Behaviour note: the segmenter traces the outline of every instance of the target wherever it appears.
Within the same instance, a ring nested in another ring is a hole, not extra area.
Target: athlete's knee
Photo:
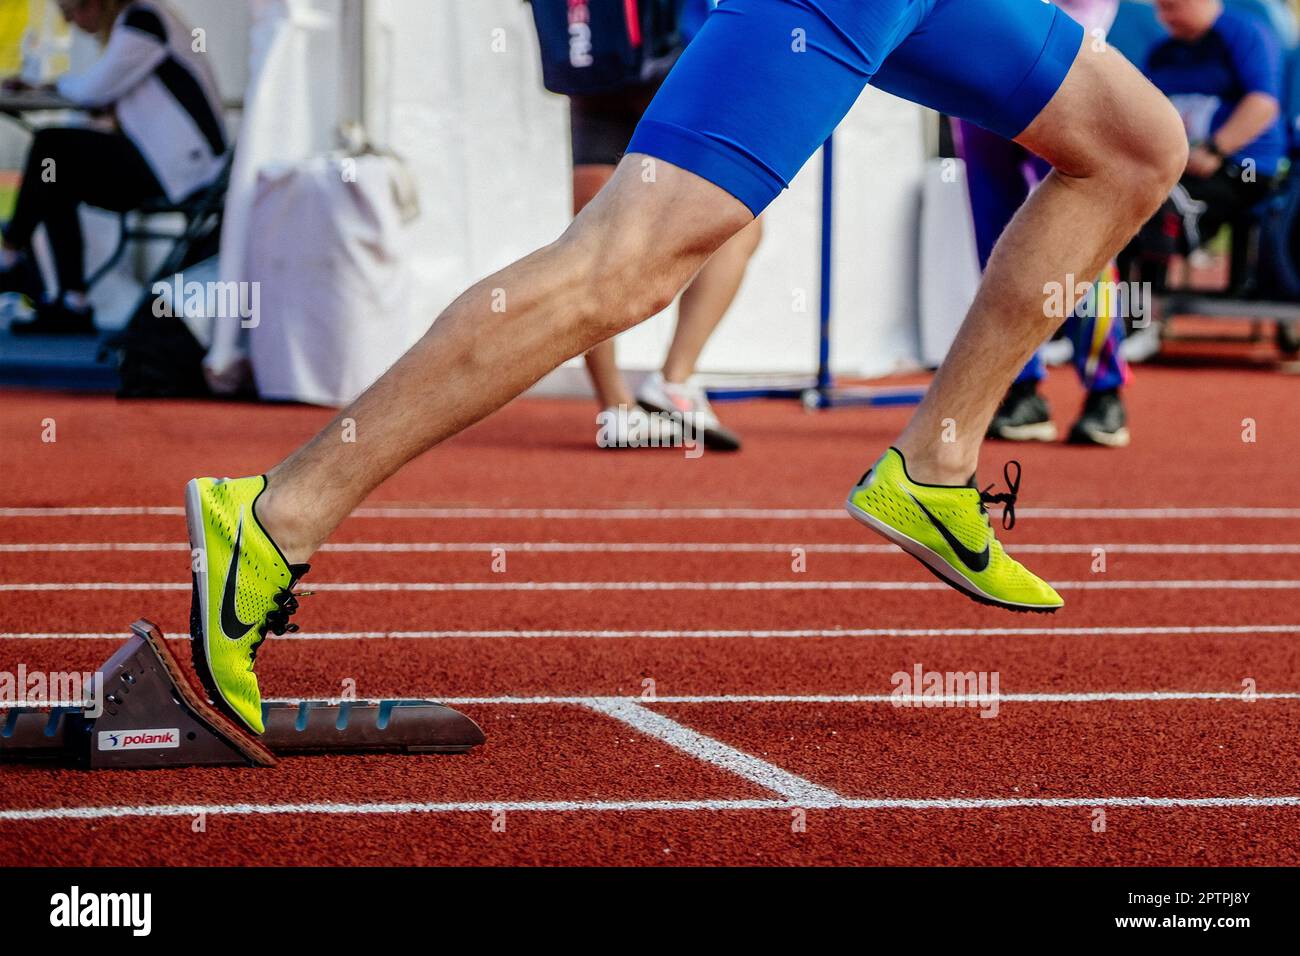
[[[1122,151],[1131,167],[1128,174],[1136,176],[1134,186],[1150,201],[1157,204],[1165,199],[1184,171],[1188,153],[1188,143],[1184,125],[1178,113],[1170,101],[1153,87],[1149,87],[1149,95],[1134,107],[1140,118],[1140,134],[1131,138]]]
[[[1063,176],[1104,182],[1108,193],[1140,214],[1153,210],[1166,196],[1184,169],[1187,152],[1186,136],[1181,119],[1169,100],[1115,51],[1097,52],[1085,46],[1058,95],[1022,136],[1021,142],[1048,160]]]
[[[560,241],[569,247],[571,260],[581,264],[583,292],[577,318],[592,331],[607,336],[626,330],[668,307],[679,292],[715,251],[752,219],[742,206],[711,185],[679,170],[661,174],[657,184],[648,187],[635,181],[621,168],[615,179],[584,211]]]
[[[597,267],[592,285],[589,320],[605,335],[615,335],[632,327],[668,308],[704,259],[680,250],[658,250],[646,248],[639,254],[602,258]]]

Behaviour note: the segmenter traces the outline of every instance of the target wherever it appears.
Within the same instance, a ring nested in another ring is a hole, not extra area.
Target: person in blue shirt
[[[1287,151],[1287,138],[1279,112],[1283,74],[1279,45],[1262,23],[1245,13],[1224,6],[1221,0],[1157,0],[1155,12],[1170,36],[1150,49],[1142,72],[1171,100],[1183,121],[1190,147],[1185,171],[1165,208],[1143,230],[1137,244],[1143,265],[1143,278],[1163,286],[1168,254],[1181,250],[1172,245],[1168,236],[1182,234],[1182,249],[1192,249],[1213,238],[1222,226],[1267,197]]]

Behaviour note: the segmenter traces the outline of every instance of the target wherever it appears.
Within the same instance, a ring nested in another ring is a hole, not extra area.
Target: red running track
[[[1029,564],[1063,586],[1068,606],[1054,617],[1011,615],[964,601],[837,513],[845,491],[903,424],[905,410],[851,410],[811,416],[790,405],[754,403],[724,410],[748,443],[740,456],[597,452],[585,442],[592,414],[583,402],[525,400],[419,461],[381,489],[317,559],[296,639],[272,639],[259,660],[268,697],[431,696],[453,701],[485,727],[488,745],[467,756],[289,758],[274,770],[218,769],[92,774],[46,768],[0,766],[0,864],[720,864],[1300,864],[1300,780],[1293,736],[1300,709],[1300,511],[1296,488],[1295,379],[1245,361],[1209,369],[1143,368],[1131,392],[1134,447],[1119,452],[1052,446],[985,449],[984,483],[996,479],[1003,456],[1024,462],[1020,525],[1004,539]],[[310,408],[151,403],[7,392],[0,415],[0,672],[93,670],[142,614],[182,638],[189,598],[179,488],[196,473],[243,474],[266,468],[330,418]],[[961,707],[895,707],[895,674],[926,670],[996,674],[998,695]],[[1048,389],[1064,425],[1078,400],[1068,376],[1054,375]],[[55,420],[57,442],[41,441],[46,418]]]

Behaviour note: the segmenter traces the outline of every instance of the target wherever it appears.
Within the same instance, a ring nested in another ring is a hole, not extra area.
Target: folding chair
[[[88,277],[88,288],[92,288],[116,267],[132,243],[159,241],[171,241],[169,251],[155,275],[168,276],[179,270],[192,248],[205,237],[211,235],[219,221],[229,183],[234,154],[233,148],[225,155],[220,172],[213,182],[176,203],[163,197],[148,201],[139,208],[120,214],[119,236],[113,254]],[[179,215],[185,218],[181,231],[166,231],[152,224],[152,220],[162,215]],[[153,287],[150,281],[145,289]]]

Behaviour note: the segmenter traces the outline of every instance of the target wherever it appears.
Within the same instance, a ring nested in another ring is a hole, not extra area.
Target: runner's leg
[[[1084,40],[1081,29],[1053,7],[1034,0],[938,0],[924,26],[900,45],[875,81],[876,85],[972,120],[1011,137],[1051,163],[1054,169],[1018,212],[994,248],[975,301],[925,399],[897,442],[916,481],[955,485],[963,483],[975,472],[983,436],[1004,392],[1026,360],[1061,320],[1043,305],[1052,283],[1084,288],[1162,202],[1181,171],[1187,147],[1180,120],[1168,101],[1117,52]],[[1010,99],[988,83],[1016,59],[1016,39],[1024,39],[1032,68]],[[1025,32],[1035,16],[1052,16],[1045,49],[1041,35]],[[1044,106],[1033,108],[1034,98],[1049,94]],[[955,42],[965,55],[954,57],[952,48]]]
[[[665,382],[684,384],[694,373],[703,349],[732,304],[741,284],[750,260],[761,240],[762,220],[756,219],[723,245],[709,260],[681,296],[679,315],[674,334],[662,371]]]
[[[604,409],[621,406],[630,406],[636,402],[617,364],[614,341],[611,337],[585,352],[584,359],[599,409]],[[596,196],[613,175],[615,165],[584,164],[575,166],[573,174],[574,210],[575,217]]]

